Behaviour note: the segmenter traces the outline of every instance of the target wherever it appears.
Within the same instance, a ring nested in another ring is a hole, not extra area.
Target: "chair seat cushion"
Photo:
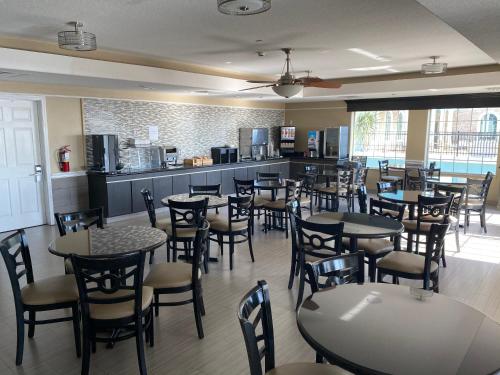
[[[393,271],[411,274],[423,274],[424,270],[425,260],[424,256],[404,251],[393,251],[381,259],[377,264],[377,268],[385,270],[391,270]],[[435,272],[438,268],[438,264],[431,260],[431,272]]]
[[[464,206],[466,207],[464,208],[481,208],[483,205],[483,200],[479,199],[473,199],[469,198],[467,202]]]
[[[301,197],[300,200],[300,202],[302,206],[306,206],[309,207],[311,203],[311,201],[310,197]]]
[[[209,223],[212,223],[210,222],[218,220],[220,219],[220,215],[215,212],[210,212],[212,213],[207,213],[206,218]]]
[[[64,263],[65,273],[68,274],[74,274],[74,271],[71,260],[70,258],[65,258]]]
[[[176,228],[176,237],[179,238],[195,238],[197,229],[195,228]],[[166,226],[165,230],[168,236],[171,237],[173,236],[173,229],[171,223],[170,223]]]
[[[126,318],[134,315],[134,300],[129,301],[109,304],[89,304],[89,314],[92,319],[101,320],[108,320]],[[108,294],[101,292],[88,293],[92,298],[101,299],[106,299],[120,297],[134,293],[133,291],[120,289],[114,293]],[[143,286],[142,293],[142,311],[146,310],[151,304],[153,297],[153,288],[147,286]]]
[[[260,208],[264,206],[264,204],[268,203],[271,199],[271,197],[267,198],[268,197],[259,196],[255,196],[254,199],[254,207],[256,208]]]
[[[358,239],[358,250],[362,250],[368,255],[377,255],[390,252],[394,250],[394,243],[389,240],[385,238],[367,239]],[[342,242],[345,247],[350,248],[350,242],[349,238],[343,238]]]
[[[402,220],[402,222],[405,228],[405,231],[409,231],[416,232],[417,228],[417,220],[411,220],[407,219],[409,220]],[[421,233],[426,233],[430,232],[431,227],[433,223],[434,222],[420,222],[420,226],[419,231]]]
[[[210,223],[210,230],[214,232],[228,233],[229,231],[229,220],[227,217],[221,216],[219,219]],[[233,222],[231,228],[233,232],[237,231],[246,230],[248,227],[248,223],[247,221],[243,221],[241,222]]]
[[[266,375],[345,375],[352,374],[336,366],[329,365],[325,364],[307,363],[292,363],[281,366],[275,368],[267,372],[266,371]]]
[[[161,219],[157,219],[156,222],[155,227],[164,231],[166,231],[168,226],[171,226],[171,220],[168,218],[165,218]]]
[[[173,288],[189,286],[192,282],[192,265],[188,263],[176,262],[171,263],[161,263],[152,265],[150,272],[144,281],[144,285],[157,289]],[[201,271],[199,271],[198,277],[201,278]]]
[[[383,175],[385,176],[381,176],[381,180],[384,181],[391,181],[389,182],[398,181],[402,181],[403,179],[402,177],[389,175]]]
[[[23,287],[21,291],[22,300],[25,305],[46,305],[77,301],[79,297],[76,283],[74,275],[60,275],[36,281]]]
[[[264,208],[272,210],[285,210],[286,206],[286,201],[283,199],[277,199],[279,200],[271,201],[270,201],[264,204]]]

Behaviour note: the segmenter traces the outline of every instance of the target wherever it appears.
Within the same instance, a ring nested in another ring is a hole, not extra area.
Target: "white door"
[[[27,100],[0,100],[0,232],[43,224],[45,220],[43,189],[41,170],[41,160],[37,117],[36,102]],[[35,173],[37,168],[39,172]]]

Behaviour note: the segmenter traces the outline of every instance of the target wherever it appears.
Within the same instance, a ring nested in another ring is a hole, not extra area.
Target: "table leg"
[[[350,253],[354,253],[357,252],[358,248],[358,241],[356,237],[351,237],[350,240],[350,247],[349,251]]]

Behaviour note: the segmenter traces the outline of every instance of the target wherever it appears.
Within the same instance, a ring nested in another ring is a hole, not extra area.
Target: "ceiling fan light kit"
[[[67,24],[74,26],[74,30],[66,31],[62,31],[58,33],[58,42],[59,48],[76,51],[91,51],[97,49],[96,38],[95,34],[83,31],[83,23],[75,21]]]
[[[446,72],[447,70],[447,63],[439,63],[435,61],[438,59],[438,56],[431,56],[430,58],[434,61],[431,63],[426,63],[422,64],[421,69],[421,73],[427,75],[438,74],[442,74]]]
[[[262,13],[268,11],[271,7],[271,0],[217,0],[218,9],[221,13],[229,15],[236,15],[240,16],[251,15]]]
[[[285,84],[281,85],[278,85],[272,86],[272,90],[278,95],[287,98],[293,97],[301,92],[304,86],[300,84]]]

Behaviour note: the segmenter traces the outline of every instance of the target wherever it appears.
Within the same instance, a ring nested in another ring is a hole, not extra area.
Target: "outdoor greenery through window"
[[[387,159],[392,164],[404,164],[405,160],[408,122],[408,111],[399,111],[369,111],[355,112],[354,116],[353,135],[353,156],[367,156],[367,166],[371,168],[378,168],[378,161]]]
[[[500,108],[475,108],[473,109],[434,109],[430,111],[428,149],[427,159],[429,163],[435,161],[442,171],[447,172],[478,174],[484,174],[489,171],[495,173],[498,152]]]

